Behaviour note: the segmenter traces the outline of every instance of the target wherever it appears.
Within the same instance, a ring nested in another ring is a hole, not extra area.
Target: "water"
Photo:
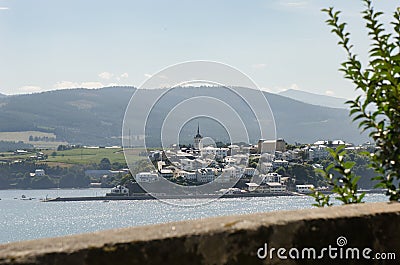
[[[0,190],[0,243],[19,241],[33,239],[68,235],[115,228],[144,225],[202,218],[215,216],[241,214],[310,208],[314,198],[306,196],[294,196],[247,198],[221,199],[205,205],[196,207],[183,207],[175,206],[154,200],[138,201],[119,201],[53,202],[45,203],[38,200],[47,197],[102,196],[110,189],[82,189],[78,190],[71,189],[67,190]],[[381,194],[367,194],[365,198],[366,202],[387,201],[386,197]],[[21,200],[22,195],[34,198],[33,200]]]

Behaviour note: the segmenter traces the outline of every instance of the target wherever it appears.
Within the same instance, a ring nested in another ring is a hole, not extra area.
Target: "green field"
[[[88,148],[80,148],[76,149],[61,151],[45,151],[44,153],[48,155],[47,162],[55,163],[78,164],[87,164],[100,163],[101,159],[105,158],[109,159],[112,164],[116,162],[121,163],[126,163],[124,155],[122,148],[98,148],[94,149]],[[132,155],[132,160],[136,161],[145,158],[142,156],[138,156],[141,151],[140,149],[132,149],[127,151]],[[53,152],[57,153],[53,156]]]
[[[77,148],[79,149],[74,149],[62,151],[46,150],[42,152],[48,156],[47,160],[40,160],[41,163],[47,163],[52,166],[63,166],[80,165],[99,164],[103,158],[108,158],[112,164],[116,162],[125,164],[126,163],[124,155],[122,148]],[[18,160],[25,160],[36,153],[31,153],[24,155],[14,155],[14,153],[6,152],[0,154],[0,159],[3,160],[13,161]],[[130,149],[126,151],[131,155],[132,160],[135,161],[141,160],[146,158],[143,156],[139,156],[139,153],[143,151],[143,149]]]

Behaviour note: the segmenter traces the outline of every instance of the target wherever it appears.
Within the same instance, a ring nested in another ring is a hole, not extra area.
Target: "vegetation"
[[[333,187],[331,191],[339,196],[335,198],[345,204],[360,203],[365,195],[365,193],[358,194],[358,182],[361,177],[360,176],[356,176],[352,170],[355,164],[355,161],[346,161],[345,159],[346,151],[344,150],[345,146],[343,145],[338,147],[334,150],[328,147],[330,154],[334,161],[325,168],[322,172],[329,185]],[[314,206],[321,207],[333,205],[330,202],[330,196],[322,193],[318,191],[314,190],[314,192],[310,195],[315,198],[317,204],[313,204]],[[340,177],[337,178],[336,179],[332,173],[332,169],[340,174]]]
[[[0,141],[0,152],[4,152],[13,150],[22,149],[31,149],[34,147],[30,144],[27,144],[20,141],[19,142],[9,141]]]
[[[45,151],[44,153],[48,154],[47,162],[53,162],[69,164],[73,164],[80,165],[78,164],[89,165],[94,163],[98,163],[101,159],[105,158],[109,159],[110,163],[118,163],[125,164],[125,159],[124,154],[121,148],[98,148],[94,149],[86,148],[74,148],[76,149],[63,150],[55,152],[53,151]]]
[[[82,148],[72,148],[69,146],[62,146],[56,151],[48,150],[43,152],[43,160],[38,160],[31,157],[38,153],[33,151],[26,154],[19,155],[12,152],[0,153],[0,189],[21,188],[19,189],[32,188],[87,188],[91,182],[101,182],[102,186],[107,187],[116,185],[131,178],[122,173],[120,174],[114,174],[106,179],[90,178],[85,174],[85,170],[119,170],[127,167],[122,149],[116,148],[117,149],[99,148],[94,149]],[[143,163],[144,155],[141,149],[130,149],[126,151],[131,152],[132,158],[138,171],[147,170],[146,166],[149,163]],[[46,176],[30,176],[37,169],[45,169]]]
[[[30,135],[35,136],[41,136],[56,137],[57,142],[29,142],[36,146],[51,146],[56,147],[60,144],[80,144],[100,146],[107,146],[120,145],[122,132],[121,131],[125,109],[134,90],[134,88],[114,87],[93,90],[83,89],[59,90],[27,95],[18,95],[10,97],[0,98],[1,111],[0,120],[0,132],[13,132],[34,131],[25,134],[23,139],[11,141],[28,141]],[[342,128],[341,135],[345,135],[348,141],[360,143],[369,140],[364,136],[360,137],[356,126],[347,126],[350,120],[345,109],[334,109],[307,104],[274,94],[265,92],[277,122],[277,129],[283,138],[290,142],[300,139],[305,142],[312,142],[316,138],[322,136],[332,139],[338,137],[336,128]],[[249,113],[248,106],[238,99],[236,93],[228,94],[223,90],[207,88],[201,93],[206,93],[222,100],[228,104],[235,107],[238,113]],[[165,114],[179,102],[192,96],[199,88],[186,88],[173,97],[164,98],[163,104],[159,105],[160,114]],[[223,138],[227,135],[224,130],[216,130],[212,123],[206,124],[201,124],[201,133],[206,134],[212,134],[212,138],[227,141]],[[182,142],[192,143],[193,137],[193,127],[185,126],[182,133]],[[239,91],[250,98],[259,96],[258,92],[250,89],[244,89]],[[258,132],[259,128],[252,125],[250,117],[245,116],[244,120],[249,123],[246,127],[250,126],[249,131]],[[148,135],[158,140],[156,130],[151,130]],[[161,125],[165,117],[154,117],[156,123]],[[251,133],[251,140],[258,141],[258,135]],[[136,136],[132,135],[132,145],[138,144]],[[151,97],[151,90],[145,92]],[[2,133],[0,133],[0,139],[5,139]],[[307,123],[314,126],[302,126]],[[160,145],[151,144],[154,148]],[[146,137],[147,142],[152,138]],[[139,105],[138,109],[144,106]],[[298,113],[292,116],[291,113]]]
[[[393,33],[388,32],[379,20],[384,13],[374,10],[371,0],[363,0],[366,7],[362,13],[372,42],[369,54],[369,62],[367,67],[363,67],[357,56],[353,51],[350,42],[350,33],[346,31],[346,24],[339,21],[340,11],[336,11],[332,8],[324,9],[329,17],[327,24],[332,27],[332,31],[340,38],[338,44],[346,50],[347,58],[340,70],[344,72],[345,77],[353,82],[357,90],[362,92],[363,96],[347,102],[351,108],[350,114],[354,117],[353,121],[358,121],[361,129],[369,132],[369,136],[373,138],[377,147],[371,157],[372,161],[371,165],[379,175],[375,179],[379,181],[378,187],[386,188],[390,200],[400,200],[400,187],[398,181],[400,177],[400,61],[400,7],[393,13]]]

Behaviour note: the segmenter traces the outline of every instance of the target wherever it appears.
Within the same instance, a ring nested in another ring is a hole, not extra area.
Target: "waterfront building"
[[[114,196],[112,195],[117,196],[128,196],[129,194],[129,189],[121,185],[117,185],[116,187],[112,188],[110,193],[106,194],[109,196]]]
[[[296,191],[300,193],[308,193],[312,192],[312,190],[314,187],[314,185],[308,184],[306,185],[296,185]]]

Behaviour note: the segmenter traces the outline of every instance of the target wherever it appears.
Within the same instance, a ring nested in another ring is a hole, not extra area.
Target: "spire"
[[[202,138],[202,137],[200,134],[199,122],[198,124],[197,133],[195,137],[196,138]]]

